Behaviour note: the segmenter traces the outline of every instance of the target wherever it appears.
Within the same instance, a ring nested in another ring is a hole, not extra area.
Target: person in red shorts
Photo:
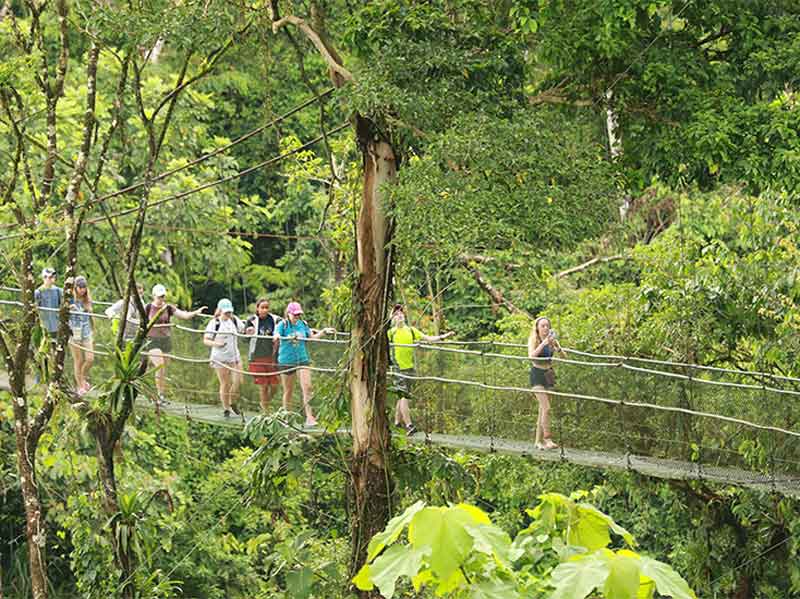
[[[259,398],[262,411],[268,411],[270,402],[275,390],[280,383],[276,365],[277,340],[272,338],[277,325],[282,319],[278,316],[269,312],[269,300],[262,298],[257,300],[255,307],[256,314],[247,319],[245,326],[245,335],[251,335],[248,358],[249,362],[248,371],[254,374],[254,383],[259,386]]]

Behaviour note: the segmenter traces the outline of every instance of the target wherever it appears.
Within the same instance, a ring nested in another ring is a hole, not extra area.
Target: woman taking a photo
[[[559,446],[551,440],[550,421],[550,398],[547,390],[553,387],[555,383],[555,375],[552,365],[552,358],[556,352],[564,354],[556,338],[556,334],[551,328],[551,323],[547,317],[538,317],[535,322],[528,339],[528,355],[532,362],[530,374],[530,383],[539,404],[535,438],[535,448],[540,449],[553,449]]]
[[[238,343],[237,335],[244,331],[244,325],[233,313],[234,309],[231,301],[226,298],[219,300],[214,317],[207,325],[203,341],[206,346],[211,347],[210,360],[211,367],[215,370],[219,383],[219,396],[224,409],[223,416],[227,418],[231,416],[231,410],[238,414],[238,410],[235,406],[241,383],[241,359]]]
[[[91,386],[88,380],[88,374],[94,359],[93,336],[91,316],[92,310],[92,301],[86,278],[82,276],[77,276],[74,281],[73,296],[70,302],[70,311],[69,324],[71,331],[71,336],[69,344],[73,360],[73,365],[76,388],[78,395],[81,396],[88,392]]]
[[[305,426],[315,426],[317,422],[310,405],[312,393],[311,373],[308,368],[310,360],[306,346],[306,339],[318,339],[327,333],[335,333],[334,328],[327,328],[317,331],[312,330],[305,321],[300,318],[303,313],[301,305],[297,302],[290,302],[286,309],[286,318],[277,325],[275,332],[278,337],[278,361],[283,388],[283,409],[291,411],[292,394],[295,377],[299,378],[303,399],[303,405],[306,417]]]

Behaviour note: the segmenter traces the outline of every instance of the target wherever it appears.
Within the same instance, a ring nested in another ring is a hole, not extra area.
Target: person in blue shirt
[[[551,323],[547,317],[538,317],[535,322],[528,340],[528,355],[532,362],[530,374],[530,383],[539,405],[535,437],[535,448],[540,449],[553,449],[559,446],[551,440],[550,419],[550,398],[547,391],[555,385],[555,378],[552,366],[552,358],[556,352],[564,354],[556,338],[556,334],[551,328]]]
[[[303,399],[303,405],[306,417],[305,426],[315,426],[317,422],[310,405],[312,393],[311,374],[309,368],[310,360],[306,345],[306,339],[318,339],[327,334],[335,332],[334,328],[327,328],[317,331],[310,328],[306,322],[299,317],[303,314],[302,306],[297,302],[290,302],[286,309],[286,318],[278,324],[274,332],[278,337],[278,361],[283,389],[283,409],[291,411],[292,394],[295,377],[299,378]]]
[[[63,290],[55,285],[56,277],[56,273],[53,268],[47,267],[42,270],[43,284],[35,290],[35,302],[39,310],[41,323],[47,334],[54,340],[57,333],[59,322],[59,316],[58,311],[63,300]]]

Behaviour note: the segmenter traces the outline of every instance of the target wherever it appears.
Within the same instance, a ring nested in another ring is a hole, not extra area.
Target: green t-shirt
[[[406,325],[400,328],[394,327],[388,331],[388,335],[389,341],[393,344],[392,351],[393,361],[398,369],[405,370],[414,368],[414,349],[412,346],[416,341],[422,339],[423,333],[417,329]]]

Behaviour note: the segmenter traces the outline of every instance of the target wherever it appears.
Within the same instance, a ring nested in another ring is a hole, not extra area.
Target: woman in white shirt
[[[229,299],[223,298],[218,303],[214,318],[210,320],[206,328],[204,338],[204,345],[211,347],[210,360],[211,367],[215,369],[219,382],[219,394],[224,410],[224,417],[230,417],[232,411],[238,414],[239,412],[235,405],[241,384],[241,357],[239,349],[237,335],[243,332],[244,325],[233,313],[233,305]]]

